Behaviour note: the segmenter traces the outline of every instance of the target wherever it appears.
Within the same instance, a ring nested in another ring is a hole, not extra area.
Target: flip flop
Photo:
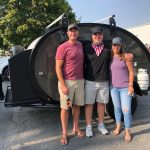
[[[131,133],[130,136],[127,137],[126,135],[126,131],[125,134],[125,142],[131,142],[132,140],[132,138]]]
[[[85,137],[85,133],[83,131],[79,130],[77,131],[73,132],[75,131],[71,132],[74,134],[72,135],[77,135],[78,137],[83,138]]]
[[[59,144],[64,146],[68,144],[68,140],[67,137],[65,137],[61,136],[60,142],[61,143]]]
[[[121,133],[121,129],[119,130],[115,129],[113,132],[115,136],[119,135]]]

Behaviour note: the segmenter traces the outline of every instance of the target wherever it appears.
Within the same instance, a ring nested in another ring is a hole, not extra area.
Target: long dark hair
[[[121,45],[121,49],[119,50],[119,54],[120,60],[124,60],[125,58],[125,53],[123,47],[123,45]],[[113,59],[114,55],[112,48],[111,49],[111,59]]]

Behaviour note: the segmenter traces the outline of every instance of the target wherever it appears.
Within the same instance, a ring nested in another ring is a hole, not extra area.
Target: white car
[[[8,80],[9,78],[9,71],[8,64],[8,60],[10,57],[11,56],[8,56],[4,57],[0,57],[0,76],[1,74],[4,80]]]

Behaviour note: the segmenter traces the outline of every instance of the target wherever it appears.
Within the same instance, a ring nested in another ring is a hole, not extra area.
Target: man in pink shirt
[[[79,129],[78,122],[79,122],[80,106],[84,106],[84,89],[83,68],[83,60],[84,58],[82,45],[77,39],[79,35],[79,33],[78,28],[76,24],[69,24],[67,34],[69,39],[58,47],[56,55],[56,73],[59,81],[58,84],[58,88],[60,95],[61,118],[62,128],[62,133],[61,140],[60,144],[65,145],[67,144],[67,129],[68,123],[69,111],[68,110],[70,106],[72,107],[73,121],[73,133],[78,133],[76,134],[80,137],[84,137],[84,133]]]

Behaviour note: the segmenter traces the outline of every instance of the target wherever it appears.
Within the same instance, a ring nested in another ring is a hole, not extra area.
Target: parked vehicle
[[[0,57],[0,74],[4,80],[9,80],[9,72],[8,63],[8,59],[10,59],[10,56],[2,56],[4,57]]]
[[[43,35],[31,44],[28,49],[16,55],[9,59],[10,77],[11,87],[8,87],[5,99],[5,107],[24,106],[45,106],[49,105],[54,106],[59,106],[59,95],[57,87],[58,80],[56,75],[55,68],[55,56],[58,45],[67,40],[66,32],[67,28],[67,23],[61,20],[62,24],[61,26],[50,29],[47,33]],[[150,55],[143,43],[135,36],[123,28],[117,27],[113,18],[110,19],[110,24],[88,23],[78,23],[80,33],[79,40],[82,44],[86,44],[90,42],[91,36],[90,29],[95,26],[98,26],[102,28],[104,32],[104,43],[109,49],[111,45],[111,41],[114,36],[119,36],[123,38],[125,50],[134,54],[134,62],[137,62],[136,69],[140,68],[147,69],[147,73],[150,74]],[[149,89],[141,90],[139,85],[137,81],[137,77],[135,75],[134,89],[135,87],[135,96],[132,101],[132,115],[135,111],[137,106],[137,99],[136,95],[141,95],[148,93]],[[106,108],[107,112],[110,116],[114,118],[112,101],[110,96],[110,101]]]

